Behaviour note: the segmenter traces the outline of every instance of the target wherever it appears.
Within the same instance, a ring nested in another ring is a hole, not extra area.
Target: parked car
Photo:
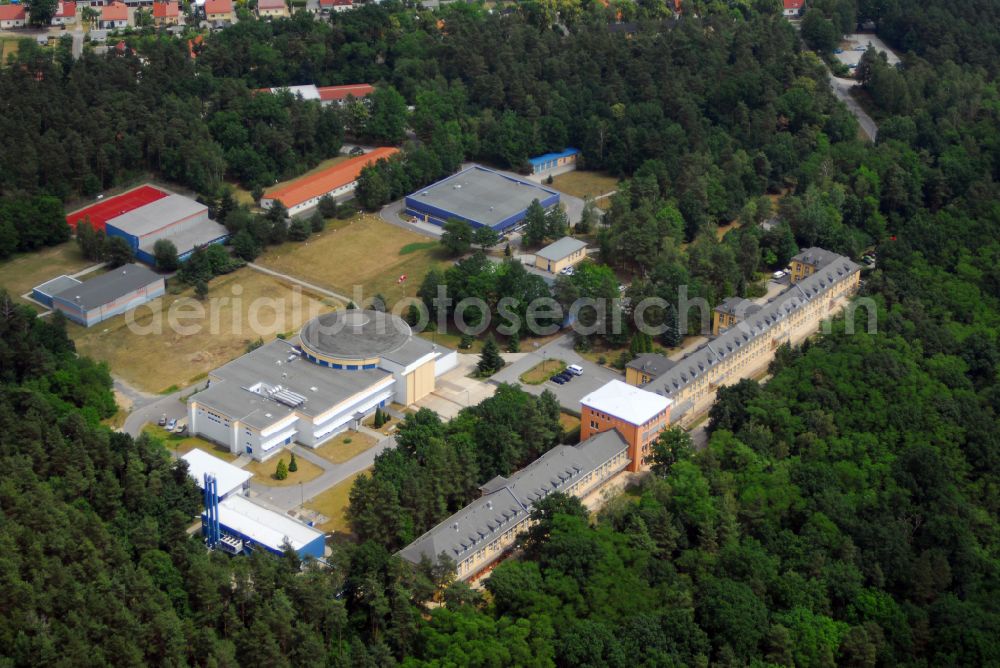
[[[581,366],[573,364],[568,366],[567,369],[568,372],[574,375],[579,376],[583,374],[583,369]]]
[[[558,375],[566,382],[568,382],[572,380],[574,376],[570,373],[569,372],[564,370],[559,374]]]
[[[166,415],[162,415],[159,419],[158,422],[158,426],[165,426],[167,421]]]
[[[350,150],[349,155],[355,157],[359,156],[364,155],[364,151],[361,147],[355,146]]]
[[[775,279],[779,279],[785,276],[785,272],[780,270],[779,271],[775,271],[773,274],[773,278]]]
[[[174,432],[179,434],[184,432],[186,429],[186,423],[180,422],[178,422],[175,427]]]
[[[566,381],[561,376],[557,375],[549,379],[554,383],[560,385],[564,384]]]
[[[176,425],[176,419],[170,419],[166,426],[166,430],[171,433],[174,429]]]

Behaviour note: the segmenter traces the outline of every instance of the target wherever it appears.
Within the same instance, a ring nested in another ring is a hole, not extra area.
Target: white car
[[[176,426],[177,420],[175,419],[170,419],[167,424],[166,427],[166,431],[169,432],[173,432]]]
[[[566,370],[574,375],[579,376],[583,375],[583,368],[576,364],[567,366]]]
[[[575,272],[574,267],[570,266],[564,268],[559,272],[562,274],[568,276],[572,276]]]
[[[778,270],[780,271],[775,271],[772,275],[774,279],[780,279],[780,278],[784,277],[785,273],[784,271]]]

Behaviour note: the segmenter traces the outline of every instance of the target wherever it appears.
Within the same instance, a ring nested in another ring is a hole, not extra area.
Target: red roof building
[[[787,17],[794,16],[798,16],[801,12],[805,4],[804,0],[783,0],[783,14]]]
[[[205,10],[206,19],[211,20],[232,20],[233,16],[233,4],[232,0],[206,0],[204,8]]]
[[[101,12],[100,21],[101,27],[106,29],[126,26],[128,22],[128,7],[122,2],[115,1],[101,8]]]
[[[153,15],[154,21],[158,24],[177,24],[179,19],[179,6],[176,0],[163,2],[159,1],[153,3]]]
[[[353,8],[353,0],[319,0],[319,4],[322,11],[344,11]]]
[[[288,184],[266,192],[261,201],[263,207],[268,208],[276,201],[280,201],[291,215],[312,208],[324,196],[328,195],[336,199],[353,192],[355,184],[362,170],[367,166],[375,164],[378,160],[387,159],[399,152],[395,147],[381,147],[363,155],[351,158],[321,171],[295,180]]]
[[[53,17],[53,22],[58,19],[67,20],[74,20],[76,17],[76,2],[69,1],[61,2],[58,3],[56,12]]]
[[[24,25],[26,20],[26,13],[25,8],[21,5],[0,5],[0,27],[6,28],[11,27],[19,27]]]
[[[341,102],[350,96],[359,99],[365,98],[374,91],[374,87],[370,84],[355,84],[351,85],[317,87],[322,103]]]

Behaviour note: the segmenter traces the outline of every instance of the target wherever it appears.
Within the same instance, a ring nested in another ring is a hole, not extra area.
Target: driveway
[[[161,416],[166,415],[167,419],[181,419],[187,417],[186,403],[181,401],[181,397],[188,395],[207,386],[205,383],[187,387],[167,395],[159,395],[142,392],[132,387],[117,377],[114,381],[114,389],[128,398],[132,403],[132,408],[124,423],[122,431],[137,438],[141,433],[142,427],[148,423],[156,423]]]
[[[372,466],[376,456],[388,449],[396,447],[395,436],[384,437],[372,448],[341,464],[334,464],[315,453],[312,449],[294,444],[290,449],[296,456],[312,463],[323,469],[323,473],[311,481],[297,485],[285,487],[273,487],[250,481],[251,496],[281,511],[286,512],[297,507],[357,473]]]
[[[554,393],[563,408],[576,412],[580,412],[580,399],[599,388],[611,380],[624,380],[624,376],[616,371],[596,364],[581,357],[573,348],[573,336],[566,334],[526,354],[518,360],[510,363],[489,380],[494,383],[511,383],[520,385],[525,391],[538,396],[546,389]],[[562,385],[547,381],[539,385],[520,384],[519,376],[544,360],[558,359],[570,364],[577,364],[584,369],[583,374]]]
[[[434,411],[444,420],[449,420],[456,416],[462,408],[477,404],[492,396],[496,390],[495,385],[469,376],[475,373],[479,355],[458,353],[458,366],[436,379],[434,391],[415,403],[415,408],[428,408]]]
[[[425,222],[408,223],[399,217],[404,208],[404,200],[401,199],[390,203],[381,208],[379,212],[380,218],[384,221],[395,226],[414,232],[435,240],[439,239],[443,231],[441,227]]]
[[[828,69],[829,80],[831,88],[836,97],[842,101],[848,109],[856,118],[864,134],[872,141],[877,140],[878,128],[874,121],[860,106],[850,92],[853,87],[859,85],[857,81],[835,77]]]

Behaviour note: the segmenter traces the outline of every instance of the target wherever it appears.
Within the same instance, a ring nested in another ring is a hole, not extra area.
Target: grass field
[[[16,54],[19,50],[18,38],[2,38],[0,41],[0,54],[2,54],[2,60],[0,60],[0,65],[5,65],[10,55]]]
[[[290,453],[285,452],[272,457],[265,462],[253,461],[246,465],[244,469],[254,474],[253,480],[262,485],[277,487],[286,487],[308,482],[322,474],[322,469],[310,462],[302,458],[296,457],[297,467],[297,472],[289,472],[287,477],[283,480],[277,480],[274,476],[279,460],[284,459],[286,465],[290,464]]]
[[[581,198],[594,197],[614,191],[617,187],[618,179],[602,172],[584,171],[576,170],[554,177],[552,187],[561,192]]]
[[[554,375],[561,372],[566,368],[566,364],[563,360],[555,359],[546,359],[519,376],[520,381],[526,384],[535,385],[542,384]]]
[[[318,529],[324,532],[333,532],[350,533],[350,528],[344,515],[349,502],[349,495],[355,479],[368,471],[362,471],[346,479],[305,503],[306,508],[319,512],[328,518],[326,522],[316,525]]]
[[[161,441],[171,452],[178,456],[182,455],[194,449],[199,449],[218,458],[228,462],[234,461],[238,457],[221,446],[215,444],[195,436],[183,436],[167,432],[164,428],[150,424],[143,427],[143,432],[147,433]]]
[[[360,306],[367,305],[376,294],[382,294],[391,306],[404,297],[414,297],[425,275],[432,267],[445,268],[448,263],[435,245],[428,248],[426,237],[387,223],[374,215],[361,214],[340,225],[331,224],[327,229],[303,243],[287,243],[269,250],[256,261],[269,268],[351,297]],[[355,297],[354,286],[360,286],[361,303]],[[402,284],[397,281],[404,274],[408,277]]]
[[[315,450],[316,454],[335,464],[342,464],[374,446],[376,442],[372,437],[366,434],[350,431],[345,431]]]
[[[579,430],[581,423],[580,418],[561,411],[559,419],[560,424],[562,427],[564,434],[568,435],[576,431],[576,436],[578,441],[579,435]]]
[[[212,279],[207,300],[199,302],[193,298],[193,290],[189,288],[176,295],[169,294],[134,310],[134,316],[121,315],[87,328],[71,324],[68,330],[80,353],[108,363],[114,373],[130,384],[145,391],[158,392],[174,386],[181,389],[204,377],[207,372],[244,353],[249,343],[259,337],[267,341],[284,332],[295,331],[309,318],[341,305],[333,300],[295,291],[279,279],[245,268],[232,273]],[[172,311],[186,317],[177,320],[180,327],[170,327]],[[203,317],[196,317],[197,309],[202,309]],[[132,329],[127,322],[129,318],[134,322]]]
[[[30,303],[20,298],[22,294],[29,292],[32,288],[48,280],[63,274],[73,274],[96,263],[84,259],[75,242],[69,241],[57,246],[41,249],[34,252],[18,254],[0,264],[0,287],[7,289],[10,294],[15,295],[19,303]]]

